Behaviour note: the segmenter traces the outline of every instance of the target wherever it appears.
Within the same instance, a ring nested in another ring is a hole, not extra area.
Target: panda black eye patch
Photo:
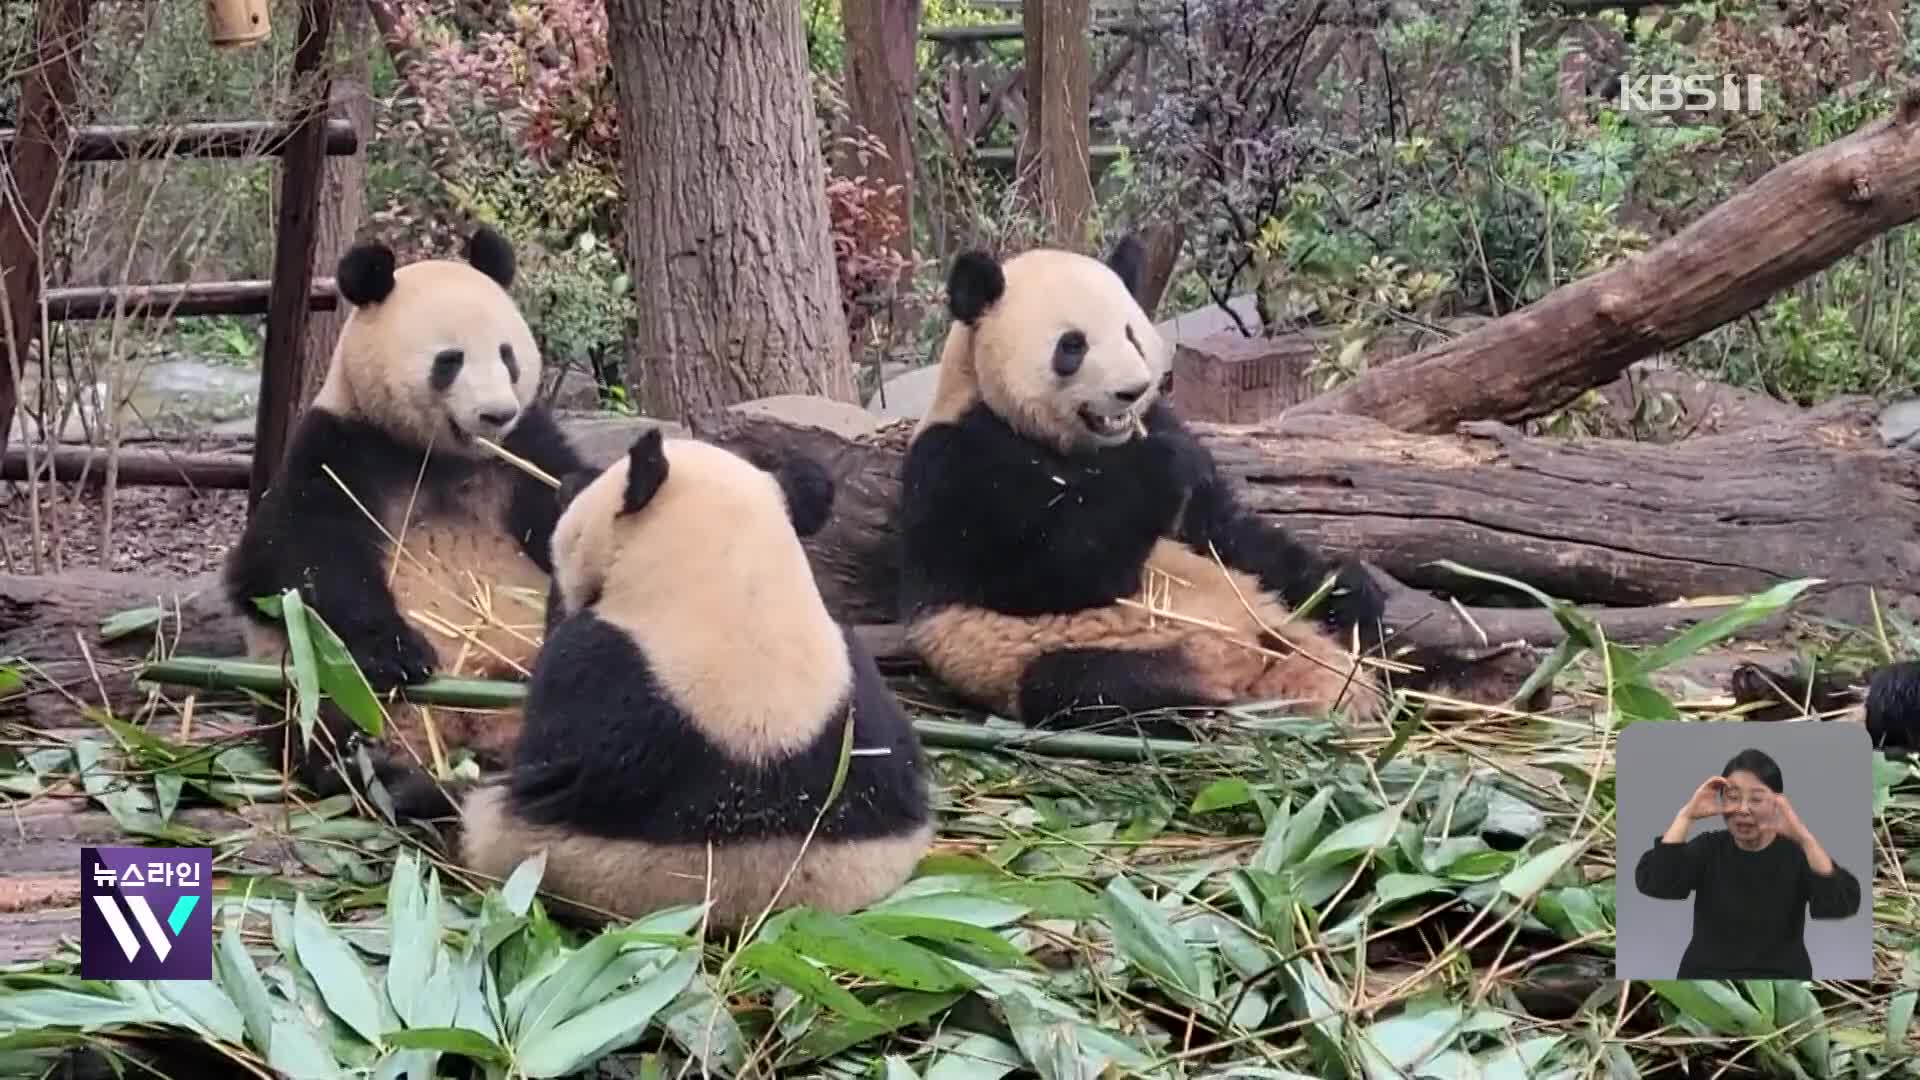
[[[502,362],[508,374],[510,382],[517,383],[520,376],[520,371],[512,345],[508,343],[502,343],[499,347],[499,354]]]
[[[1052,366],[1057,375],[1064,378],[1072,375],[1080,369],[1088,350],[1088,342],[1083,332],[1076,330],[1063,333],[1058,340],[1052,362]]]
[[[444,391],[450,386],[462,367],[464,360],[464,351],[455,347],[439,351],[434,357],[430,380],[430,385],[437,391]]]

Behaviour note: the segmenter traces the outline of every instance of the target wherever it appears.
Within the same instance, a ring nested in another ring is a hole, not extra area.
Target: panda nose
[[[1143,396],[1152,385],[1152,381],[1144,381],[1132,386],[1115,392],[1115,396],[1123,402],[1131,404]]]
[[[496,409],[483,411],[478,414],[478,418],[483,422],[495,428],[501,428],[512,422],[519,414],[518,408],[510,409]]]

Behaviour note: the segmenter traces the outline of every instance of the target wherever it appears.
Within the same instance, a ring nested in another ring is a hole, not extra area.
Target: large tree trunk
[[[1293,407],[1289,413],[1344,413],[1373,417],[1405,432],[1446,432],[1462,421],[1490,418],[1516,422],[1554,411],[1592,387],[1610,382],[1637,359],[1682,344],[1763,305],[1776,291],[1830,266],[1876,235],[1920,217],[1920,94],[1911,91],[1893,116],[1781,165],[1663,243],[1622,263],[1556,290],[1530,306],[1439,346],[1385,364],[1333,391]]]
[[[803,392],[851,402],[855,395],[846,323],[839,301],[825,199],[824,163],[810,97],[800,7],[788,0],[607,0],[611,49],[620,109],[627,265],[635,286],[635,317],[627,352],[629,384],[647,414],[678,417],[762,396]]]
[[[1092,209],[1093,197],[1089,166],[1091,61],[1089,0],[1029,0],[1022,6],[1027,119],[1019,154],[1021,173],[1047,227],[1049,244],[1079,250],[1085,246],[1087,222]]]
[[[313,276],[333,278],[336,263],[354,241],[362,219],[366,198],[367,157],[371,145],[370,56],[373,45],[369,14],[364,0],[348,0],[336,11],[340,39],[335,48],[336,64],[329,90],[329,115],[352,123],[360,149],[353,155],[327,157],[317,215]],[[300,406],[303,410],[324,381],[338,333],[348,314],[344,305],[338,305],[330,311],[309,313],[303,349],[306,360]]]
[[[921,13],[921,0],[847,0],[842,10],[845,39],[848,107],[853,122],[879,140],[886,152],[886,160],[867,163],[864,170],[895,190],[888,203],[904,226],[895,243],[896,251],[911,260],[913,252],[913,205],[915,174],[912,104],[916,88],[916,49]]]

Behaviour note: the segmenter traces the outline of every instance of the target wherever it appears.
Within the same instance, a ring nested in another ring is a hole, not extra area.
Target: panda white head
[[[571,613],[619,590],[620,608],[654,612],[671,624],[679,598],[691,606],[688,616],[730,610],[724,594],[737,590],[773,608],[818,596],[800,538],[818,532],[828,520],[835,493],[833,478],[820,463],[804,455],[741,454],[697,439],[664,439],[659,428],[651,428],[633,443],[627,454],[602,471],[576,473],[564,479],[558,497],[563,509],[552,536],[553,578],[565,610]]]
[[[335,288],[352,310],[340,333],[327,378],[315,402],[334,412],[370,420],[404,442],[439,452],[476,456],[486,453],[472,441],[477,436],[497,442],[507,437],[537,394],[543,364],[533,334],[508,291],[515,273],[515,254],[506,239],[483,225],[466,244],[465,260],[423,260],[396,269],[392,249],[377,243],[358,244],[339,259]]]
[[[939,385],[923,424],[952,420],[979,399],[1021,434],[1071,454],[1123,444],[1137,434],[1138,420],[1159,395],[1171,369],[1171,349],[1134,296],[1143,262],[1140,246],[1129,237],[1105,261],[1059,249],[1031,249],[1001,263],[983,252],[963,252],[951,267],[947,283],[949,311],[955,320],[942,354]]]

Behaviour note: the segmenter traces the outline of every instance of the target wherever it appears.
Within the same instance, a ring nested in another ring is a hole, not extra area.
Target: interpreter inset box
[[[1616,977],[1623,979],[1809,979],[1864,980],[1872,978],[1873,758],[1867,731],[1859,723],[1833,721],[1792,723],[1642,722],[1623,729],[1617,748]]]

